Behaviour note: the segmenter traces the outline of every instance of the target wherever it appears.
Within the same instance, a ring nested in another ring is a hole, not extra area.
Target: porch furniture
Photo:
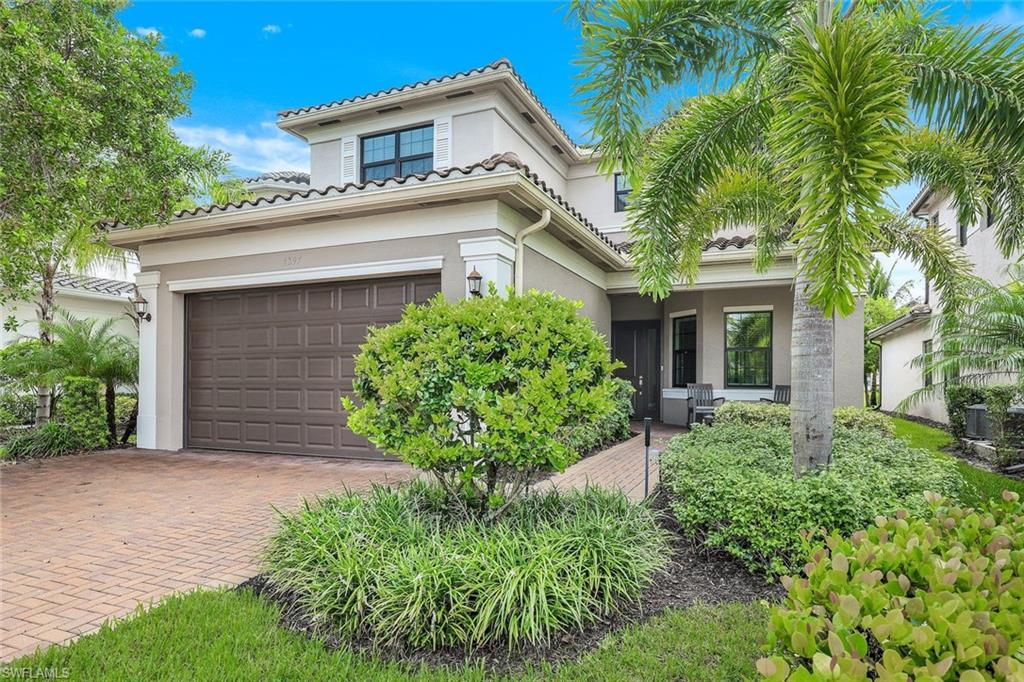
[[[698,384],[692,383],[687,385],[687,405],[689,417],[689,423],[704,423],[713,417],[715,409],[724,402],[724,398],[714,398],[712,384],[704,383]]]
[[[791,385],[776,385],[774,388],[774,394],[773,398],[760,398],[760,402],[768,403],[783,404],[787,405],[790,404],[791,389]]]

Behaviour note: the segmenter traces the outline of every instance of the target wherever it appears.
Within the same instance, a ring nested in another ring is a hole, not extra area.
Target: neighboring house
[[[469,296],[467,277],[474,269],[499,288],[549,289],[582,302],[582,311],[607,338],[613,353],[628,365],[622,373],[637,385],[636,416],[684,423],[686,382],[707,382],[728,399],[753,400],[771,395],[774,384],[789,384],[794,262],[785,258],[761,275],[752,271],[752,240],[741,229],[709,241],[695,286],[680,286],[661,303],[638,295],[623,217],[628,190],[620,179],[599,174],[589,151],[576,145],[505,60],[481,68],[338,101],[280,112],[278,126],[310,144],[310,189],[282,195],[292,176],[256,178],[270,194],[250,201],[181,211],[169,225],[112,229],[110,243],[139,251],[142,268],[136,280],[153,319],[141,325],[139,446],[170,449],[189,447],[364,457],[380,456],[363,440],[346,429],[338,398],[352,388],[353,359],[369,325],[396,321],[407,303],[424,301],[439,292],[451,300]],[[862,405],[863,318],[861,310],[836,322],[836,396],[838,405]]]
[[[914,392],[941,379],[913,366],[913,360],[938,345],[934,330],[933,320],[940,303],[936,292],[931,291],[926,280],[924,300],[898,319],[867,332],[867,339],[880,346],[881,410],[897,411],[899,404]],[[989,214],[981,215],[972,223],[966,225],[958,223],[956,206],[950,196],[925,186],[908,207],[909,215],[928,220],[954,236],[973,265],[974,274],[996,285],[1004,284],[1010,279],[1006,268],[1012,261],[1005,258],[999,250]],[[943,423],[949,422],[941,389],[937,390],[926,399],[917,401],[904,412]]]
[[[132,309],[129,302],[134,290],[134,284],[131,280],[137,270],[137,263],[130,254],[126,264],[99,262],[83,274],[61,272],[55,276],[55,303],[61,309],[78,318],[116,319],[115,331],[133,338],[137,336],[134,323],[130,315]],[[13,316],[17,322],[17,328],[13,330],[0,329],[0,347],[8,346],[22,338],[36,338],[39,334],[38,313],[35,301],[18,301],[0,306],[0,318],[5,320]]]

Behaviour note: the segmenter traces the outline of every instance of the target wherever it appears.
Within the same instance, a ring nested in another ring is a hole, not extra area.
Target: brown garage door
[[[192,294],[186,298],[187,336],[187,444],[192,447],[297,454],[376,458],[383,456],[364,440],[347,429],[339,397],[351,392],[354,369],[353,357],[365,337],[368,325],[382,325],[399,320],[404,306],[410,302],[423,303],[440,290],[440,275]]]

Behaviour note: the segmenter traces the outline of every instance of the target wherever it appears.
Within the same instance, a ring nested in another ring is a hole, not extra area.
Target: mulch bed
[[[481,665],[492,673],[516,672],[529,665],[544,662],[559,664],[576,660],[583,654],[596,648],[607,635],[630,624],[645,621],[668,609],[682,609],[699,603],[710,604],[739,601],[748,602],[761,599],[780,600],[785,591],[776,583],[770,583],[762,576],[752,574],[730,556],[711,551],[680,536],[678,526],[667,507],[667,495],[661,491],[652,503],[661,512],[661,525],[672,532],[675,538],[669,563],[645,592],[638,603],[626,605],[619,611],[576,631],[569,631],[556,636],[546,645],[527,645],[511,652],[499,646],[479,648],[470,652],[460,648],[429,650],[376,646],[365,636],[357,639],[339,638],[317,626],[298,605],[295,594],[275,589],[262,574],[242,584],[238,589],[248,588],[281,607],[281,623],[284,627],[322,640],[328,649],[348,648],[377,657],[413,665],[424,664],[434,667],[444,666]]]

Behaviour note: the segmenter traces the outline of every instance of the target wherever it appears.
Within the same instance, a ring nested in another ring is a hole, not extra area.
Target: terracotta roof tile
[[[738,235],[730,237],[719,237],[708,241],[703,245],[702,250],[706,252],[716,249],[722,251],[731,248],[741,249],[753,244],[755,240],[754,236],[749,236]],[[633,245],[634,241],[629,241],[619,244],[620,248],[625,252],[629,252]]]
[[[247,184],[252,184],[264,181],[277,181],[291,183],[308,186],[310,183],[310,175],[308,172],[294,171],[276,171],[274,172],[267,172],[255,177],[243,178],[243,182]]]
[[[134,290],[134,284],[128,281],[108,279],[63,272],[58,272],[54,278],[54,282],[57,286],[70,289],[75,289],[114,296],[120,296],[131,294]]]

